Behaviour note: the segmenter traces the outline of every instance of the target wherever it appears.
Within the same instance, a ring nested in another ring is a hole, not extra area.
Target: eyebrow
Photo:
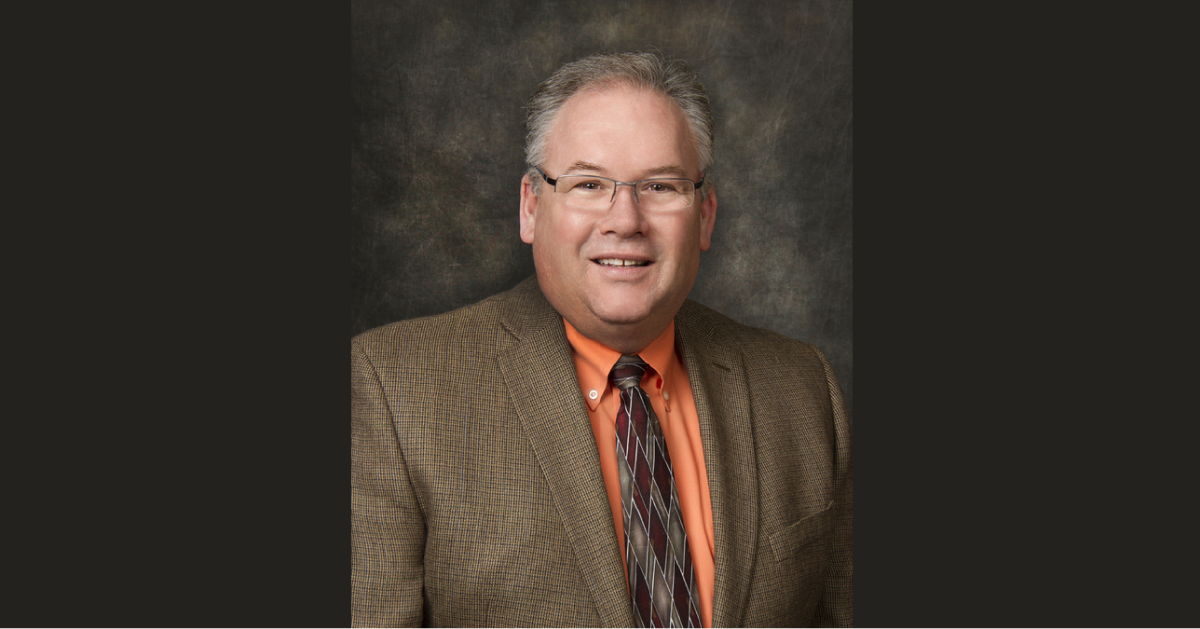
[[[687,179],[689,178],[685,169],[678,165],[663,165],[644,171],[643,178],[651,178],[664,175]],[[592,171],[603,174],[606,173],[606,169],[598,165],[582,161],[577,161],[568,168],[565,174],[572,174],[576,171],[583,170]]]

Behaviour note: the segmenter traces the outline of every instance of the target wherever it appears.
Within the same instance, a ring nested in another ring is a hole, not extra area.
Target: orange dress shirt
[[[674,347],[674,325],[673,321],[660,336],[638,354],[652,369],[642,379],[641,386],[647,393],[667,443],[696,578],[702,624],[711,628],[715,568],[712,511],[698,418],[686,371]],[[615,427],[619,392],[609,381],[609,373],[621,353],[585,337],[564,319],[565,328],[581,389],[594,433],[618,539],[624,544],[623,518],[615,439]],[[624,545],[620,556],[624,559]]]

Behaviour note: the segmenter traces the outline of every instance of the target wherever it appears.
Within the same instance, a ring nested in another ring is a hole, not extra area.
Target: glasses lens
[[[655,208],[666,210],[687,208],[693,201],[694,185],[690,180],[676,179],[652,179],[639,182],[638,195],[642,204]]]
[[[581,209],[606,209],[614,199],[613,189],[616,183],[610,179],[583,175],[564,175],[557,178],[556,191],[566,205]],[[694,198],[694,184],[688,179],[651,179],[636,182],[637,199],[646,209],[665,210],[683,209],[690,206]]]
[[[568,175],[557,178],[556,190],[559,194],[565,196],[568,201],[581,203],[586,205],[598,203],[602,205],[608,203],[612,196],[613,182],[607,179],[595,177]]]

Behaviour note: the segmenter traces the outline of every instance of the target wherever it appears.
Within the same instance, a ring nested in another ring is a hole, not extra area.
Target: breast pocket
[[[804,518],[769,536],[770,545],[776,562],[783,562],[795,556],[802,555],[801,550],[811,545],[828,543],[833,525],[834,506],[835,502],[831,501],[820,511],[810,516]]]

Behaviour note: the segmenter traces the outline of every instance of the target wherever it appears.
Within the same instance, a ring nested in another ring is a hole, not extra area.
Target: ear
[[[520,206],[519,216],[520,220],[520,233],[522,241],[529,244],[533,244],[535,219],[539,198],[532,188],[532,184],[528,174],[522,177],[521,183]]]
[[[708,186],[708,191],[706,196],[699,206],[700,220],[700,239],[699,243],[701,251],[707,251],[711,245],[711,235],[713,231],[715,223],[715,217],[717,206],[717,201],[715,193],[715,187],[710,183]]]

